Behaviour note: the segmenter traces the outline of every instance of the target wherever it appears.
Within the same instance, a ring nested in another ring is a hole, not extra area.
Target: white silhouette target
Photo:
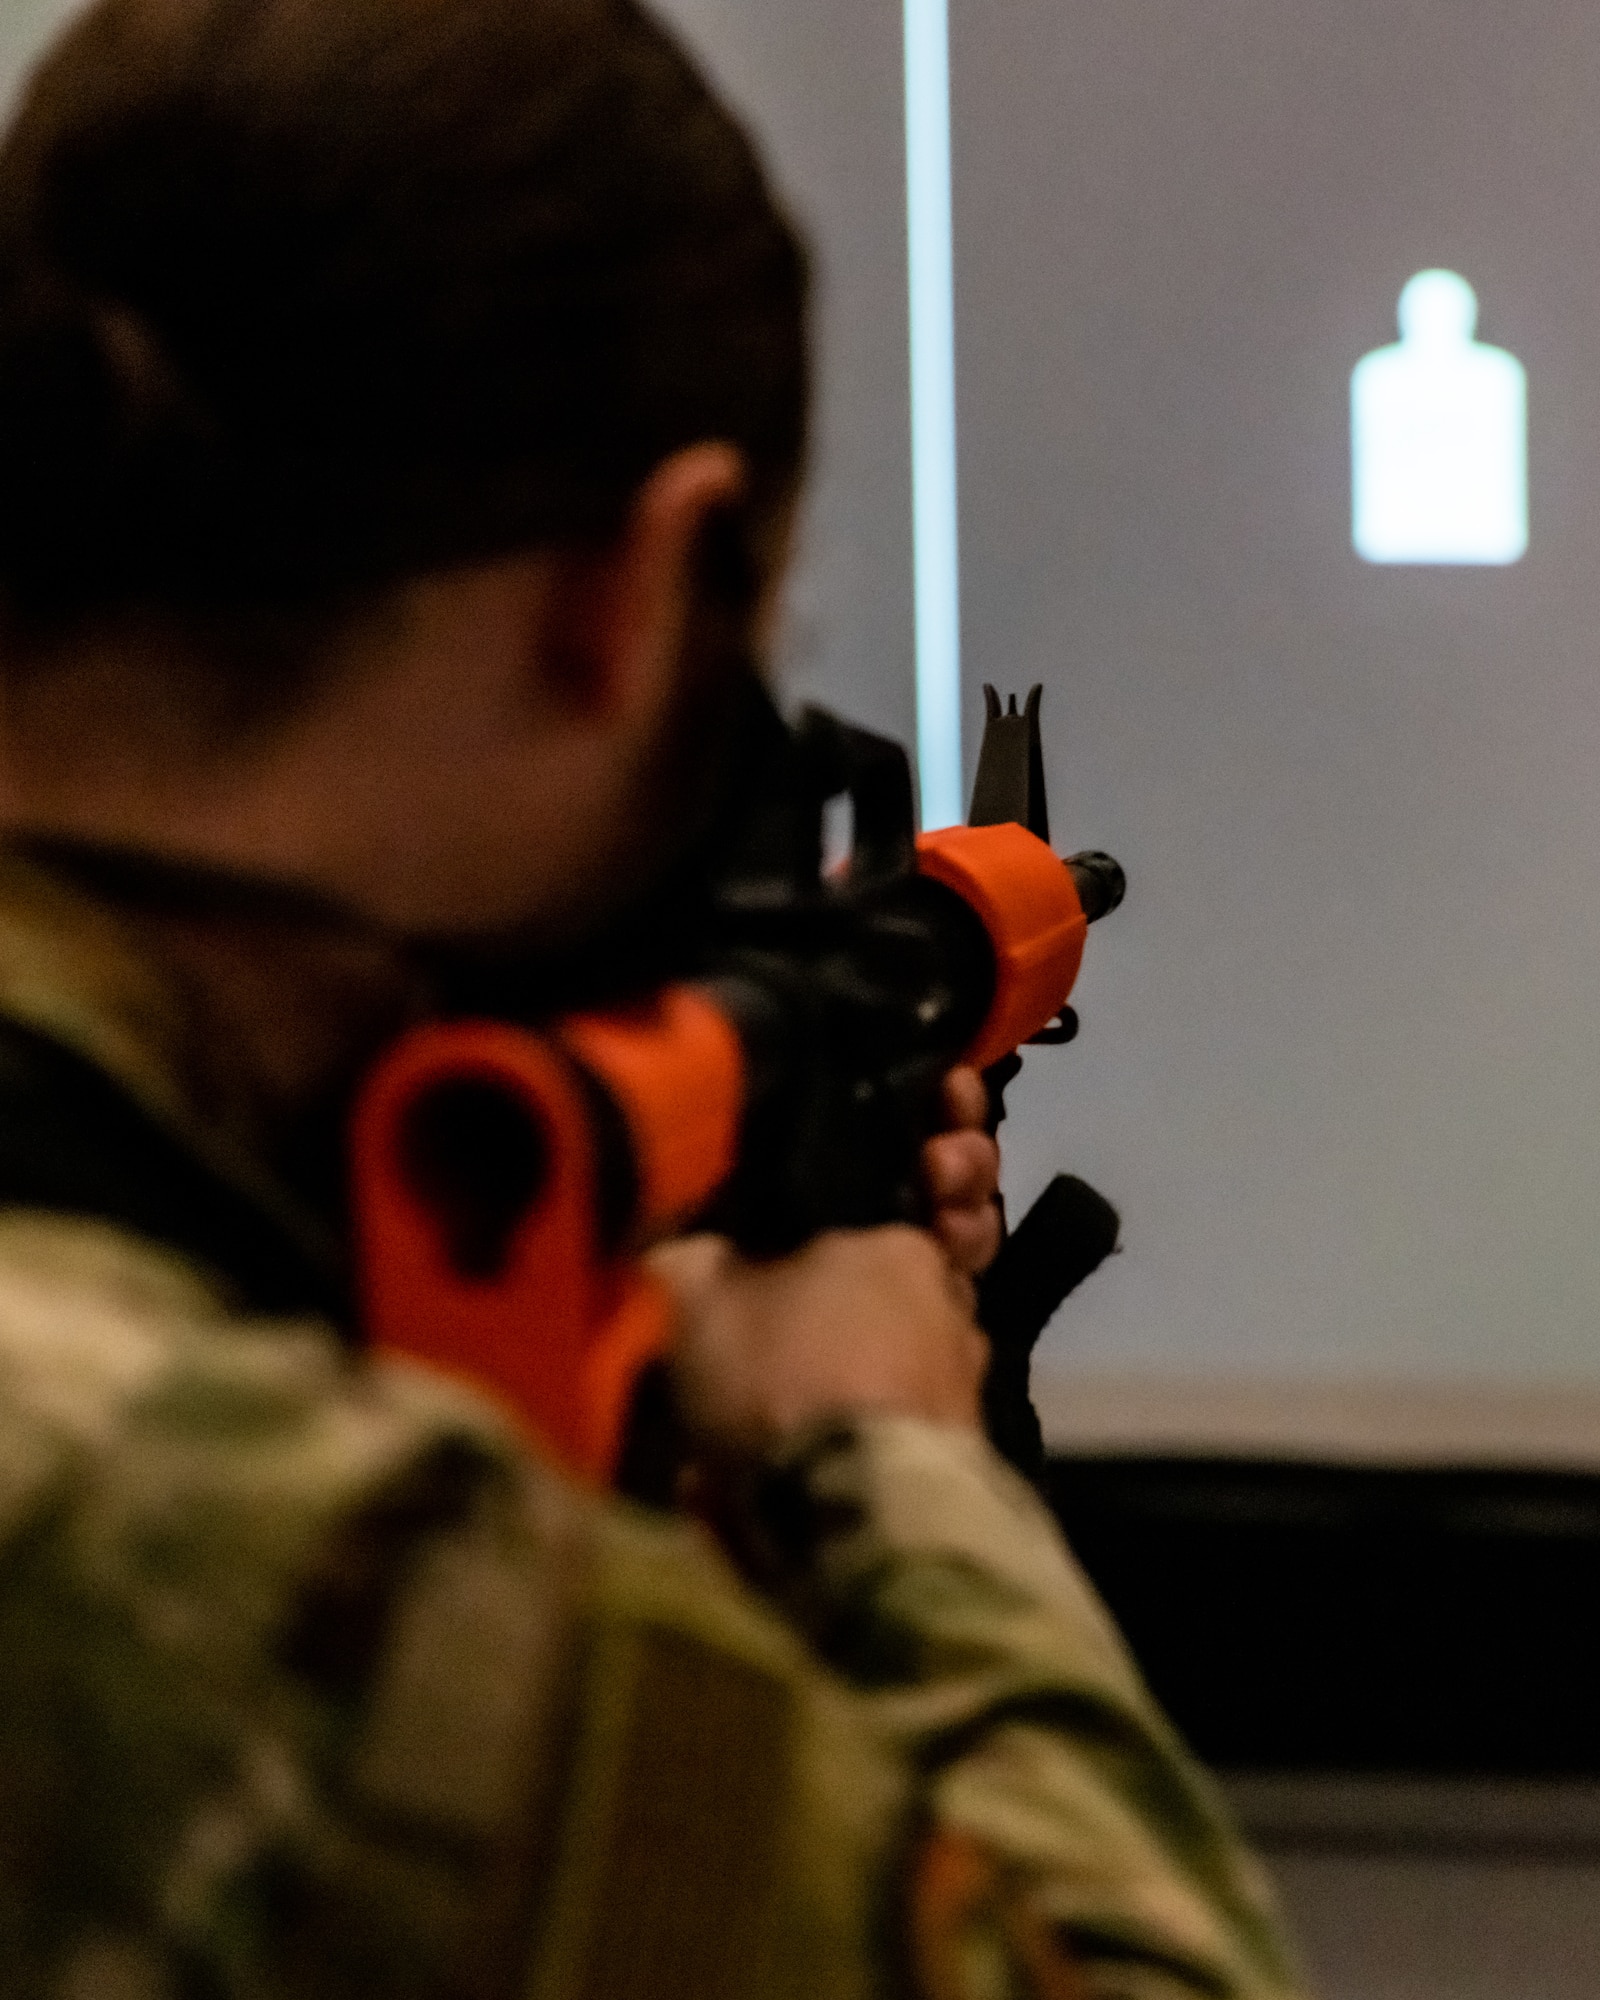
[[[1410,280],[1400,297],[1400,342],[1365,356],[1352,379],[1353,541],[1359,555],[1375,564],[1506,565],[1521,559],[1528,547],[1527,375],[1513,354],[1476,342],[1478,303],[1472,287],[1456,273],[1429,269]]]

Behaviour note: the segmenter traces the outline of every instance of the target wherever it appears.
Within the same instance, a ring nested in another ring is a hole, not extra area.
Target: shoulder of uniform
[[[156,1893],[151,1936],[177,1929],[201,1960],[226,1949],[242,1883],[289,1868],[314,1936],[374,1953],[372,1990],[398,1990],[417,1968],[516,1945],[534,1883],[541,1885],[536,1994],[639,1986],[615,1954],[644,1939],[651,1968],[673,1953],[690,1992],[703,1965],[764,1968],[746,1987],[789,1993],[777,1969],[833,1963],[838,1939],[866,1936],[872,1866],[903,1806],[902,1785],[848,1696],[697,1528],[578,1492],[537,1461],[484,1403],[421,1370],[354,1362],[326,1327],[230,1317],[219,1294],[181,1260],[92,1224],[0,1215],[0,1658],[0,1809],[93,1856],[134,1907]],[[94,1728],[25,1728],[23,1717],[64,1687]],[[618,1929],[608,1914],[631,1899],[652,1921]],[[66,1925],[49,1882],[34,1900]],[[114,1767],[93,1746],[119,1744]]]
[[[260,1604],[261,1626],[337,1570],[334,1593],[346,1590],[352,1534],[379,1540],[398,1564],[417,1538],[469,1524],[474,1545],[581,1537],[586,1545],[581,1603],[598,1645],[647,1643],[665,1634],[785,1682],[808,1674],[807,1653],[785,1622],[745,1586],[710,1536],[691,1523],[576,1492],[540,1462],[490,1403],[432,1371],[400,1362],[364,1363],[324,1323],[237,1316],[205,1276],[179,1256],[101,1224],[60,1217],[0,1213],[0,1438],[0,1541],[57,1494],[77,1518],[71,1548],[94,1551],[99,1581],[134,1587],[145,1572],[141,1521],[183,1522],[183,1534],[170,1534],[163,1560],[191,1603],[214,1605],[225,1622],[243,1591]]]
[[[204,1491],[218,1496],[210,1533],[190,1538],[219,1565],[260,1563],[290,1573],[309,1541],[441,1449],[509,1479],[520,1465],[514,1438],[483,1402],[419,1371],[358,1365],[331,1327],[314,1320],[254,1319],[231,1313],[219,1289],[183,1258],[104,1224],[62,1216],[0,1213],[0,1431],[12,1449],[0,1456],[30,1472],[0,1471],[0,1543],[51,1496],[65,1489],[86,1519],[120,1520],[169,1508],[191,1517],[182,1496]]]

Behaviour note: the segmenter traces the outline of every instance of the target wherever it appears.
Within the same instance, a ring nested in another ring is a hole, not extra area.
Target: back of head
[[[540,544],[604,542],[653,464],[702,438],[733,442],[750,461],[749,531],[781,507],[797,477],[806,431],[805,260],[746,138],[672,39],[630,0],[100,0],[42,65],[0,160],[0,596],[9,670],[93,624],[143,616],[221,634],[309,618],[426,569]],[[233,648],[236,705],[265,712],[294,693],[284,655]]]

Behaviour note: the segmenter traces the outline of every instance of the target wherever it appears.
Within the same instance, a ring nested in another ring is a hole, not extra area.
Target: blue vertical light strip
[[[952,152],[948,0],[905,0],[912,451],[919,765],[923,827],[931,829],[958,823],[964,818],[961,719],[959,534],[956,409]]]

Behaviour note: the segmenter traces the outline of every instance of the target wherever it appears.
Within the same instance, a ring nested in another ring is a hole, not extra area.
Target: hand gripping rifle
[[[372,1342],[488,1388],[569,1468],[596,1482],[616,1477],[640,1388],[670,1343],[671,1304],[635,1253],[685,1223],[719,1229],[751,1256],[781,1255],[826,1229],[926,1219],[920,1151],[941,1125],[942,1080],[961,1061],[988,1072],[996,1122],[1023,1043],[1069,1041],[1077,1026],[1069,1006],[1089,925],[1123,900],[1123,871],[1102,853],[1061,861],[1049,847],[1036,687],[1021,714],[991,691],[971,825],[915,838],[909,765],[900,746],[813,709],[791,731],[763,696],[753,694],[738,744],[735,824],[692,923],[679,924],[671,973],[631,1003],[535,1020],[511,1006],[431,1023],[403,1038],[371,1078],[353,1124],[353,1190],[364,1320]],[[1012,1237],[981,1289],[981,1313],[995,1352],[985,1402],[992,1436],[1025,1471],[1038,1470],[1041,1441],[1026,1387],[1031,1347],[1061,1300],[1115,1248],[1117,1216],[1083,1183],[1059,1177]],[[853,850],[838,870],[823,867],[824,809],[842,797],[853,813]]]

